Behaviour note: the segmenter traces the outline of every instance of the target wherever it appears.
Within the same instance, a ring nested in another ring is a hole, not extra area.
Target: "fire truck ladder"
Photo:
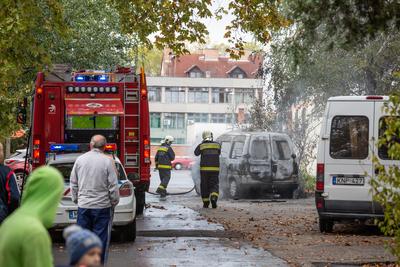
[[[140,173],[140,144],[139,140],[140,130],[140,78],[136,80],[138,80],[138,84],[137,88],[128,88],[127,84],[127,80],[130,80],[133,75],[125,74],[124,77],[124,114],[123,118],[124,128],[123,140],[124,148],[124,159],[126,168],[132,168],[136,169],[137,173]]]

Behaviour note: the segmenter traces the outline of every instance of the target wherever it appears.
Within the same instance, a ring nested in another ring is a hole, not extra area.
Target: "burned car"
[[[255,132],[233,131],[220,136],[215,140],[221,144],[220,171],[219,177],[220,181],[220,191],[224,197],[235,198],[240,198],[245,193],[249,193],[251,198],[256,197],[255,192],[259,193],[258,197],[263,197],[270,192],[273,195],[279,194],[283,198],[294,198],[299,185],[299,173],[298,164],[293,143],[288,135],[282,133],[264,132]],[[196,187],[196,191],[199,191],[199,169],[197,161],[192,168],[192,176]]]

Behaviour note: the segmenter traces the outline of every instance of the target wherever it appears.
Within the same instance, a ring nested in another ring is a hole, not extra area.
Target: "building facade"
[[[254,99],[262,94],[262,81],[255,78],[260,65],[260,60],[251,60],[247,59],[233,60],[221,56],[213,50],[208,50],[196,54],[186,55],[176,58],[165,52],[162,63],[161,76],[147,78],[148,92],[150,111],[151,143],[157,145],[167,134],[175,137],[175,144],[187,144],[187,127],[194,123],[225,123],[231,125],[244,123],[248,122],[248,111]]]

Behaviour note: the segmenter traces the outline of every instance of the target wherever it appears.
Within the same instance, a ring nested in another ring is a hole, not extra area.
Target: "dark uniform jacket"
[[[200,167],[200,171],[219,171],[219,156],[221,151],[221,147],[219,143],[212,141],[203,141],[202,143],[197,146],[194,152],[195,155],[197,156],[201,155]]]
[[[16,181],[15,175],[9,167],[0,164],[0,223],[18,207],[20,202],[20,195],[18,187]]]
[[[158,149],[156,154],[155,157],[156,168],[161,169],[171,169],[171,163],[175,158],[175,154],[170,145],[163,143]]]

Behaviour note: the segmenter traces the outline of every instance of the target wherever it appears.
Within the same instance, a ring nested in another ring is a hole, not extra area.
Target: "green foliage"
[[[368,41],[373,40],[382,33],[386,33],[394,29],[400,29],[400,2],[395,0],[385,1],[387,0],[347,0],[349,1],[335,0],[328,1],[320,0],[313,1],[296,0],[292,1],[285,1],[285,9],[288,17],[295,23],[297,30],[297,44],[303,46],[311,46],[319,42],[327,43],[329,47],[334,47],[344,48],[350,50],[361,47]]]
[[[400,167],[397,161],[393,161],[389,164],[383,164],[375,155],[374,160],[375,169],[379,171],[377,176],[372,178],[371,183],[374,195],[374,200],[381,204],[384,209],[384,218],[382,221],[378,221],[378,225],[384,234],[390,236],[394,236],[394,242],[391,246],[391,252],[397,257],[397,261],[400,262],[400,196],[399,192],[400,184]],[[385,110],[389,116],[386,122],[387,126],[383,134],[379,139],[378,147],[385,146],[388,148],[388,157],[391,159],[400,159],[400,120],[398,116],[400,116],[400,95],[398,92],[390,97],[390,104],[385,106]]]
[[[141,46],[137,49],[138,50],[134,49],[131,53],[133,58],[137,57],[138,61],[137,65],[140,66],[144,66],[144,68],[146,75],[151,76],[159,76],[161,73],[161,66],[163,54],[162,50],[156,49],[157,48],[149,49],[147,47]],[[134,54],[137,50],[137,55]]]
[[[301,183],[303,183],[304,187],[304,191],[307,192],[313,192],[315,189],[315,185],[316,177],[312,175],[309,174],[306,170],[302,169],[300,169],[301,177]]]
[[[263,98],[256,98],[251,107],[249,111],[251,120],[249,130],[259,130],[272,131],[274,128],[275,117],[276,115],[273,109],[272,110],[272,105],[268,104],[267,100]]]
[[[202,19],[208,18],[212,16],[210,9],[211,0],[194,1],[178,0],[165,0],[161,1],[153,0],[144,1],[140,0],[132,0],[128,1],[122,0],[108,0],[115,6],[119,12],[122,26],[125,33],[137,36],[139,44],[152,49],[154,45],[157,49],[162,49],[169,46],[176,54],[183,54],[189,52],[186,47],[186,42],[195,43],[205,43],[205,39],[208,32]],[[151,41],[150,36],[154,37],[154,41]]]
[[[51,40],[64,38],[67,34],[67,29],[63,21],[62,8],[58,0],[28,0],[22,1],[8,0],[0,1],[0,109],[0,120],[2,124],[0,128],[0,138],[7,137],[14,130],[20,128],[15,122],[15,110],[17,102],[31,90],[34,78],[37,71],[42,69],[51,62],[49,51],[53,49],[54,44]]]
[[[119,15],[116,9],[105,2],[101,0],[91,0],[87,1],[73,0],[60,0],[63,7],[66,26],[69,28],[69,34],[67,39],[54,39],[54,48],[48,51],[49,52],[53,63],[69,64],[75,69],[109,69],[119,65],[128,65],[132,62],[129,57],[129,50],[134,44],[134,37],[123,34],[119,22]]]

